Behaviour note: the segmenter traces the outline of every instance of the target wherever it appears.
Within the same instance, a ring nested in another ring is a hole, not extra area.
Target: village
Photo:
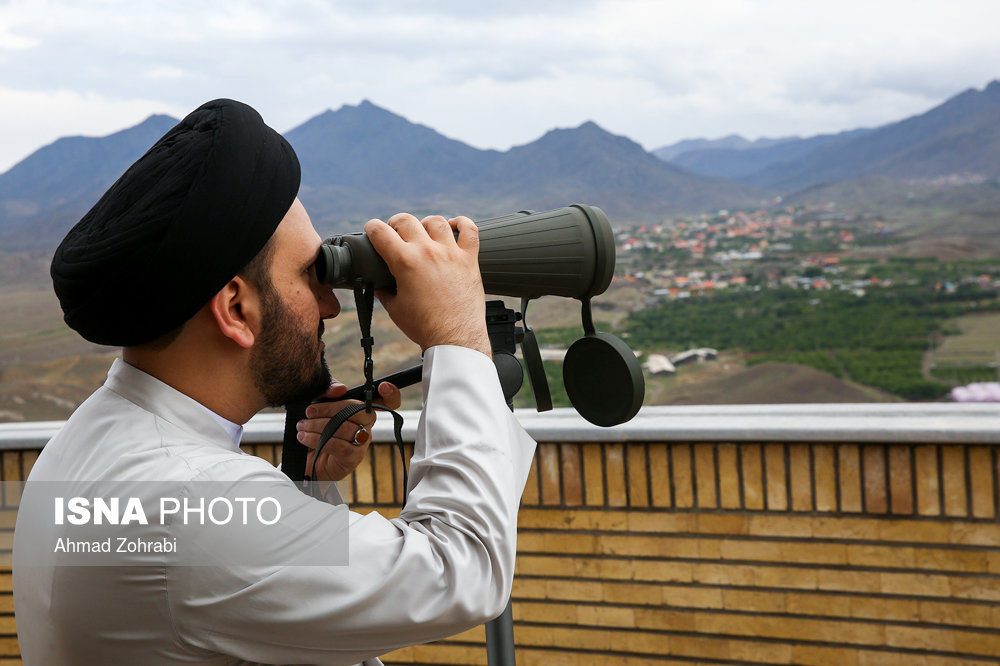
[[[980,307],[989,311],[1000,287],[1000,268],[995,260],[946,260],[933,256],[909,256],[896,250],[905,243],[905,226],[845,212],[832,202],[819,206],[787,206],[755,211],[728,211],[618,230],[617,279],[642,293],[643,308],[629,319],[629,334],[646,340],[650,347],[672,348],[672,353],[648,353],[643,366],[651,375],[672,374],[685,363],[715,360],[719,350],[735,348],[783,355],[845,347],[879,351],[880,364],[886,360],[885,349],[909,349],[917,339],[924,350],[941,344],[944,328],[918,323],[935,317],[942,321]],[[919,351],[885,376],[911,373],[911,385],[893,384],[890,392],[911,397],[924,390],[921,376],[930,373],[936,378],[971,372],[996,377],[993,354],[957,359],[937,353],[921,362]],[[882,330],[877,339],[845,343],[851,329]],[[827,358],[797,359],[836,374],[839,366],[826,368]],[[769,317],[781,318],[786,330],[773,330]],[[734,327],[730,311],[737,303],[740,323]],[[871,385],[892,384],[887,380],[871,378],[861,382]],[[948,332],[959,330],[951,323]]]
[[[875,260],[862,258],[861,249],[892,242],[896,231],[882,220],[851,216],[839,211],[833,202],[818,206],[789,206],[776,210],[726,211],[657,224],[635,226],[619,230],[617,234],[617,278],[639,287],[654,301],[664,299],[684,299],[710,295],[721,290],[783,288],[850,291],[861,298],[869,289],[890,288],[902,283],[916,284],[916,277],[898,269],[880,271]],[[1000,287],[1000,277],[970,270],[935,282],[931,286],[937,290],[949,291],[968,283],[988,290]]]

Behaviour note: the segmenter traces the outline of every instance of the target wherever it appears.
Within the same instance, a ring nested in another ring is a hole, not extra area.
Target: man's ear
[[[238,276],[228,282],[209,302],[209,308],[221,333],[242,347],[249,348],[255,343],[255,331],[259,331],[260,319],[260,299],[256,291],[242,278]]]

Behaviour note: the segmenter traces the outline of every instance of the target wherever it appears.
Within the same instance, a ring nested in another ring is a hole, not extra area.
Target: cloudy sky
[[[805,135],[883,124],[922,111],[969,87],[980,88],[1000,75],[1000,3],[996,0],[819,0],[535,0],[530,2],[457,0],[388,1],[258,0],[80,0],[0,0],[0,172],[61,135],[102,135],[136,124],[154,112],[181,116],[209,98],[232,97],[255,105],[270,125],[283,132],[323,111],[366,99],[474,146],[503,149],[532,141],[551,128],[575,126],[590,119],[651,149],[686,138],[741,134],[747,137]]]

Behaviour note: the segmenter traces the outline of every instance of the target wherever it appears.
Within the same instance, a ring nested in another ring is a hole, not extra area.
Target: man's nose
[[[341,312],[341,307],[338,299],[333,289],[327,285],[320,283],[314,289],[320,309],[320,315],[321,319],[330,319],[335,317]]]

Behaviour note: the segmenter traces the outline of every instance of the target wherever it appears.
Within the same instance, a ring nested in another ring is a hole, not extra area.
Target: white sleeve
[[[218,567],[185,567],[167,573],[172,621],[179,638],[190,645],[255,662],[282,663],[351,664],[401,647],[450,636],[496,617],[506,605],[512,584],[516,544],[517,508],[536,446],[507,408],[492,361],[480,352],[460,347],[441,346],[427,350],[424,363],[424,405],[410,467],[409,497],[398,519],[388,520],[378,514],[349,514],[349,564],[345,566],[249,566],[234,561]],[[319,547],[332,536],[324,533],[322,520],[337,508],[309,498],[290,485],[280,501],[292,503],[288,515],[304,516],[298,539],[268,547],[275,551],[287,547],[290,562],[294,553]]]

